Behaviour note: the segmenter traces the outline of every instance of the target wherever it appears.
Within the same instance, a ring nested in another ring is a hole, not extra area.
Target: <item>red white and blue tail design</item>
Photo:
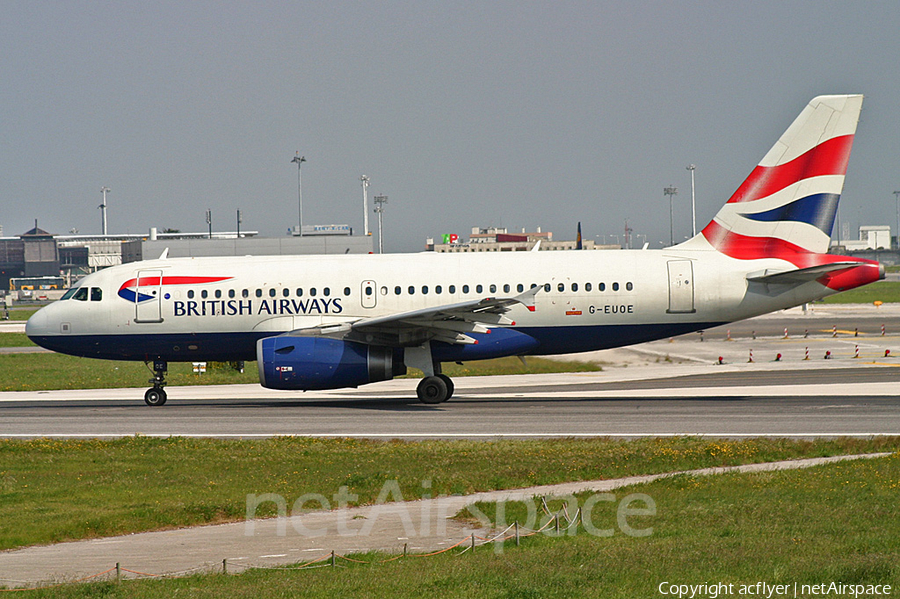
[[[805,108],[701,234],[710,245],[729,256],[740,259],[776,257],[795,262],[790,257],[799,254],[823,254],[827,251],[863,99],[862,95],[817,96]]]

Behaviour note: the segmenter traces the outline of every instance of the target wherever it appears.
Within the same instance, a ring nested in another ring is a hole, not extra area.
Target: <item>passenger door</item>
[[[138,272],[135,287],[135,323],[159,323],[163,322],[161,314],[161,296],[162,270],[142,270]]]

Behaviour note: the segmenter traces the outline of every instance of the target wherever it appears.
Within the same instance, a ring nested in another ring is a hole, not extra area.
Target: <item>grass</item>
[[[152,373],[143,363],[88,359],[53,353],[0,355],[0,391],[35,391],[40,390],[145,387]],[[462,376],[556,372],[571,372],[600,370],[596,365],[573,362],[563,362],[529,357],[527,369],[515,357],[468,363],[464,366],[447,363],[444,372],[450,376]],[[169,363],[168,385],[257,384],[258,380],[256,362],[246,362],[244,374],[226,366],[214,367],[219,363],[210,363],[207,373],[201,375],[193,374],[191,363]],[[21,333],[0,334],[0,348],[3,344],[30,343]]]
[[[12,333],[0,332],[0,347],[35,347],[36,345],[23,333]]]
[[[290,504],[303,493],[319,493],[330,498],[343,485],[359,497],[358,504],[374,503],[385,482],[396,480],[405,499],[418,499],[425,493],[421,481],[431,480],[431,494],[461,494],[509,488],[795,458],[900,449],[900,438],[844,439],[810,442],[768,439],[729,441],[684,438],[625,441],[612,440],[442,441],[400,442],[282,438],[249,441],[204,439],[131,437],[113,440],[0,440],[0,550],[23,546],[241,519],[246,512],[246,494],[279,493]],[[258,513],[263,516],[275,506],[265,503]]]
[[[250,598],[289,597],[380,597],[415,598],[437,596],[453,598],[659,597],[659,584],[733,583],[732,596],[765,596],[740,587],[761,582],[790,585],[790,592],[775,597],[793,596],[793,584],[797,583],[800,597],[822,596],[803,591],[803,585],[837,582],[848,584],[890,584],[894,592],[900,584],[900,518],[896,517],[896,499],[900,482],[900,453],[887,458],[834,464],[805,470],[701,477],[684,476],[619,490],[616,500],[632,492],[646,493],[656,505],[655,516],[631,516],[627,523],[636,528],[653,527],[650,537],[625,536],[615,525],[614,503],[599,502],[593,513],[600,528],[615,528],[611,537],[596,536],[583,532],[554,539],[541,534],[524,540],[519,548],[509,541],[499,553],[487,547],[461,555],[451,552],[425,559],[412,557],[376,566],[339,561],[341,568],[308,570],[253,570],[239,576],[208,575],[166,580],[70,585],[48,590],[18,593],[26,597],[103,597],[156,598],[177,596]],[[371,561],[383,560],[384,555],[368,554],[351,557]]]
[[[10,321],[26,321],[36,312],[41,308],[39,307],[29,307],[25,308],[9,308]],[[0,314],[5,313],[5,308],[0,308]]]
[[[820,301],[827,304],[870,304],[877,300],[886,303],[896,303],[900,302],[900,282],[888,281],[878,281],[865,286],[836,294]]]

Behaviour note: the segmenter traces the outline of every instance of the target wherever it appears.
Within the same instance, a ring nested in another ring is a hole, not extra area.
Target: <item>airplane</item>
[[[47,349],[77,356],[151,363],[154,374],[144,398],[149,406],[165,405],[168,362],[257,361],[260,384],[271,389],[314,390],[345,388],[391,379],[412,367],[424,372],[416,393],[424,404],[439,404],[454,395],[453,381],[441,371],[442,363],[515,356],[573,353],[624,346],[701,330],[805,303],[884,278],[884,267],[877,262],[826,253],[863,100],[862,94],[814,97],[705,228],[688,241],[658,250],[560,251],[166,258],[110,267],[83,278],[58,301],[38,311],[25,325],[28,338]]]

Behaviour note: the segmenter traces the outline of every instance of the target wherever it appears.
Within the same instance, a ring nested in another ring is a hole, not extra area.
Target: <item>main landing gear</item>
[[[165,404],[167,400],[167,395],[164,389],[166,382],[165,377],[167,370],[167,361],[155,360],[153,364],[154,377],[148,381],[153,386],[145,392],[144,398],[145,402],[148,406],[161,406]]]
[[[453,393],[454,389],[454,385],[451,379],[447,375],[441,374],[436,374],[422,379],[417,387],[417,394],[420,401],[426,404],[438,404],[449,400]]]

